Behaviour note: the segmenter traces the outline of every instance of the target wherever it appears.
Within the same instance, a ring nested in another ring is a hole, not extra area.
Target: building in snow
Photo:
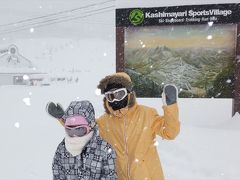
[[[18,52],[18,49],[16,45],[10,45],[9,47],[4,49],[0,49],[0,86],[3,85],[41,85],[41,83],[48,77],[47,73],[42,72],[38,70],[37,69],[30,60],[29,60]]]

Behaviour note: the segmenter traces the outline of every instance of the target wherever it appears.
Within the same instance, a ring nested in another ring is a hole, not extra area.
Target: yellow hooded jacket
[[[164,177],[161,165],[156,146],[156,135],[160,135],[163,139],[172,140],[177,136],[180,130],[180,126],[177,103],[167,106],[163,106],[164,116],[160,116],[155,109],[146,106],[140,105],[135,102],[135,94],[130,92],[129,97],[131,106],[115,111],[111,108],[104,97],[104,105],[107,112],[97,120],[101,137],[113,146],[117,154],[117,159],[116,163],[118,178],[120,180],[163,180]]]

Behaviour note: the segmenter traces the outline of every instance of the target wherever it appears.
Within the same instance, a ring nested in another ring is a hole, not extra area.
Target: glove
[[[48,114],[55,118],[60,119],[61,119],[64,114],[64,111],[62,107],[58,102],[57,105],[55,103],[51,102],[49,102],[46,106],[46,110]]]
[[[178,95],[178,91],[176,86],[175,85],[167,84],[169,85],[165,85],[163,89],[162,97],[163,105],[169,105],[173,104],[177,102]]]

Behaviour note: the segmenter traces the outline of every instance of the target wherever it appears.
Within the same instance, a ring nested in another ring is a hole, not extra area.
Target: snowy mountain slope
[[[226,68],[233,65],[234,53],[232,50],[215,48],[217,49],[198,48],[186,49],[175,49],[169,48],[165,46],[160,46],[155,48],[127,49],[126,48],[125,53],[126,64],[127,68],[137,72],[147,77],[152,80],[158,84],[165,83],[174,83],[181,89],[187,93],[191,92],[193,97],[209,97],[209,94],[206,95],[208,89],[212,88],[212,84],[216,81],[217,76]],[[233,95],[230,94],[226,97],[230,97]],[[226,81],[226,87],[228,84]]]

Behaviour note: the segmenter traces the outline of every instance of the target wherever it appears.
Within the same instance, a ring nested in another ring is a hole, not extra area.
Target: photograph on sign
[[[133,79],[138,97],[157,97],[161,95],[161,90],[164,84],[172,83],[176,84],[180,91],[180,97],[215,98],[232,98],[234,70],[235,49],[236,35],[236,25],[232,24],[220,24],[216,25],[210,24],[204,24],[200,25],[186,25],[158,26],[132,27],[125,28],[125,46],[124,50],[125,70]]]

